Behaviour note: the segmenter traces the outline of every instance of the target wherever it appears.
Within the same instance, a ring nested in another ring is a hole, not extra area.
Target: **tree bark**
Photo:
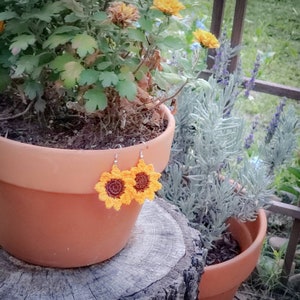
[[[128,243],[122,251],[112,258],[102,263],[83,268],[61,269],[48,268],[28,264],[17,259],[0,248],[0,299],[7,300],[25,299],[29,300],[42,299],[82,299],[86,300],[93,299],[101,300],[128,299],[181,299],[197,299],[198,291],[198,283],[203,272],[204,262],[199,233],[188,225],[186,218],[179,212],[177,208],[161,199],[156,198],[154,202],[146,202],[141,212]]]

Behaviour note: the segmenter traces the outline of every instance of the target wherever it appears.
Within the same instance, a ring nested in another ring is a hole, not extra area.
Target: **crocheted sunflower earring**
[[[106,208],[112,208],[112,207],[116,210],[120,210],[121,204],[129,205],[132,199],[132,195],[135,191],[133,187],[135,182],[129,170],[122,171],[118,168],[117,163],[117,155],[115,155],[114,163],[110,172],[106,172],[102,173],[99,180],[95,186],[95,190],[99,193],[99,200],[105,202]]]
[[[153,200],[155,196],[155,194],[162,186],[158,180],[161,176],[161,174],[154,171],[154,168],[152,164],[146,164],[143,158],[142,150],[141,152],[137,166],[133,167],[128,171],[128,170],[121,171],[117,165],[117,154],[116,156],[111,171],[102,173],[99,180],[95,185],[95,189],[98,193],[98,197],[100,201],[104,201],[106,208],[113,208],[116,210],[120,210],[122,204],[129,205],[133,199],[142,205],[146,199]]]
[[[155,196],[155,192],[157,192],[162,186],[158,180],[162,174],[155,172],[154,168],[152,164],[146,164],[144,160],[142,151],[140,151],[140,157],[137,166],[130,168],[131,175],[134,179],[135,183],[133,187],[135,191],[133,197],[138,203],[143,204],[146,199],[153,200]]]

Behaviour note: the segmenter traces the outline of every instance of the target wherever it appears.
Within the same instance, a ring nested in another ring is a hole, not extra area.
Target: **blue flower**
[[[201,48],[201,46],[198,42],[194,42],[190,47],[191,50],[194,51],[195,51]]]
[[[207,30],[207,29],[203,22],[205,20],[203,19],[201,20],[197,20],[196,23],[196,27],[202,29],[203,30]]]

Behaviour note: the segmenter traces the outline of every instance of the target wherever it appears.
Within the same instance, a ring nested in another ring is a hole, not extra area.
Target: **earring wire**
[[[116,153],[114,157],[114,164],[116,165],[118,161],[118,154]]]

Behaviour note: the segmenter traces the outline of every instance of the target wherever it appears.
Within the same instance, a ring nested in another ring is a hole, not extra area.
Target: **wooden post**
[[[280,281],[285,285],[287,284],[288,280],[291,270],[297,246],[299,242],[300,236],[300,207],[298,206],[280,202],[280,198],[274,197],[275,201],[273,200],[270,201],[270,205],[268,208],[268,210],[273,212],[282,214],[294,218],[294,220],[288,243],[284,261],[282,272],[280,277]]]
[[[211,25],[210,30],[211,34],[212,33],[218,38],[220,37],[222,24],[223,20],[225,4],[226,0],[214,0]],[[215,54],[215,50],[214,49],[210,49],[208,50],[207,63],[207,69],[211,69],[214,64],[214,62],[213,58]]]
[[[299,242],[300,234],[300,219],[295,219],[293,223],[292,229],[290,235],[285,256],[285,258],[281,275],[281,282],[286,285],[288,281],[288,279],[290,275],[293,262],[298,242]]]
[[[247,0],[236,0],[235,10],[233,24],[232,28],[233,28],[232,32],[231,41],[231,47],[233,48],[236,46],[241,44],[244,25],[245,14],[246,12]],[[236,68],[238,59],[238,55],[237,55],[232,58],[232,59],[228,69],[231,74]]]
[[[71,299],[80,300],[85,299],[94,300],[144,299],[192,300],[197,299],[198,291],[198,285],[204,266],[199,232],[189,227],[186,219],[175,206],[169,204],[160,198],[154,201],[145,203],[139,216],[131,237],[126,247],[117,255],[103,263],[81,268],[61,269],[47,268],[28,264],[17,259],[0,248],[0,299],[28,300],[43,299]]]

